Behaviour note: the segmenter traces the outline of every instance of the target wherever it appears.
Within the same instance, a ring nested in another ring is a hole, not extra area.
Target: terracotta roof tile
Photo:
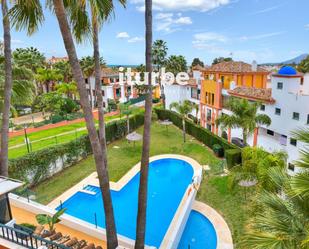
[[[233,96],[239,97],[243,97],[252,100],[256,100],[269,103],[274,103],[275,101],[272,97],[272,89],[267,89],[255,88],[240,86],[242,87],[236,87],[235,89],[231,90],[228,91],[229,94]]]
[[[243,73],[254,72],[252,69],[252,65],[244,62],[238,61],[231,61],[229,62],[222,62],[211,66],[205,69],[206,72],[220,72],[239,73]],[[257,72],[268,73],[268,71],[258,66],[257,68]]]

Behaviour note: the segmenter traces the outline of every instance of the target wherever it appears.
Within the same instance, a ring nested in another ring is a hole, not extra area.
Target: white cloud
[[[250,13],[249,15],[255,15],[267,13],[277,9],[283,5],[284,4],[282,4],[273,6],[263,9],[259,10],[255,12]]]
[[[173,13],[159,13],[155,16],[156,24],[155,22],[156,30],[159,31],[163,31],[167,33],[175,32],[175,31],[180,29],[181,26],[185,25],[189,25],[193,23],[190,17],[186,16],[182,16],[182,14],[181,13],[177,13],[175,16]]]
[[[309,30],[309,24],[306,24],[305,27],[306,30]]]
[[[221,34],[213,32],[205,32],[203,33],[199,33],[194,35],[194,37],[195,41],[204,42],[225,42],[229,39],[227,37]]]
[[[285,31],[281,31],[279,32],[275,32],[262,34],[258,35],[248,36],[244,36],[240,37],[240,40],[246,41],[249,40],[256,40],[272,37],[284,34],[285,33],[286,33]]]
[[[157,10],[172,11],[198,11],[205,12],[219,7],[231,3],[231,0],[153,0],[153,9]],[[144,5],[144,0],[131,0],[131,3],[136,4],[138,10],[143,11],[145,10]]]
[[[128,42],[131,43],[141,42],[144,41],[144,37],[134,37],[130,39],[129,38]]]
[[[130,37],[128,33],[126,32],[119,32],[118,34],[117,32],[116,38],[122,39],[126,39]]]

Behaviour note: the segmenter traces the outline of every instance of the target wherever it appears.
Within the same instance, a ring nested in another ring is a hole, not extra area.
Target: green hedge
[[[84,135],[74,140],[66,143],[53,146],[37,151],[28,154],[18,158],[9,160],[9,176],[13,178],[28,182],[32,186],[51,176],[55,173],[60,171],[67,167],[68,167],[92,153],[91,146],[88,135]],[[127,130],[127,120],[119,120],[111,122],[106,125],[106,141],[109,143],[124,136]],[[143,114],[138,114],[130,117],[130,130],[134,130],[143,125],[144,119]]]
[[[207,146],[212,149],[215,144],[217,144],[221,146],[225,152],[232,149],[232,150],[236,150],[239,152],[233,154],[233,159],[229,158],[230,167],[234,166],[234,165],[238,164],[239,158],[241,158],[241,149],[235,145],[230,143],[226,140],[216,135],[207,129],[204,128],[194,123],[190,120],[186,120],[186,132],[190,135],[194,137],[201,142]],[[173,122],[173,124],[182,129],[182,117],[178,113],[168,110],[159,109],[155,109],[159,119],[161,120],[165,120],[167,119]]]
[[[229,169],[236,165],[241,164],[242,159],[241,154],[242,156],[242,152],[241,149],[230,149],[225,151],[225,156],[227,164],[227,166]]]

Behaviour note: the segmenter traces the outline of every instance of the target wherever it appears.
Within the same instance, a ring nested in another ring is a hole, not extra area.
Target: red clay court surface
[[[84,121],[84,118],[68,121],[63,121],[53,124],[43,125],[45,126],[35,128],[33,127],[27,128],[27,133],[31,133],[39,131],[46,130],[53,128],[64,126],[72,124],[79,123]],[[21,130],[17,131],[9,132],[9,136],[10,138],[12,137],[19,136],[24,134],[24,130]],[[107,117],[116,115],[120,112],[116,111],[115,112],[111,112],[104,115]],[[93,115],[96,120],[98,120],[98,112],[96,109],[94,112],[93,110]]]

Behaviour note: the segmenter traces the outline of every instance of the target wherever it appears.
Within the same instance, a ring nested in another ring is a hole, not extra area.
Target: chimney
[[[257,70],[257,62],[254,60],[253,59],[252,66],[252,71],[256,72]]]

